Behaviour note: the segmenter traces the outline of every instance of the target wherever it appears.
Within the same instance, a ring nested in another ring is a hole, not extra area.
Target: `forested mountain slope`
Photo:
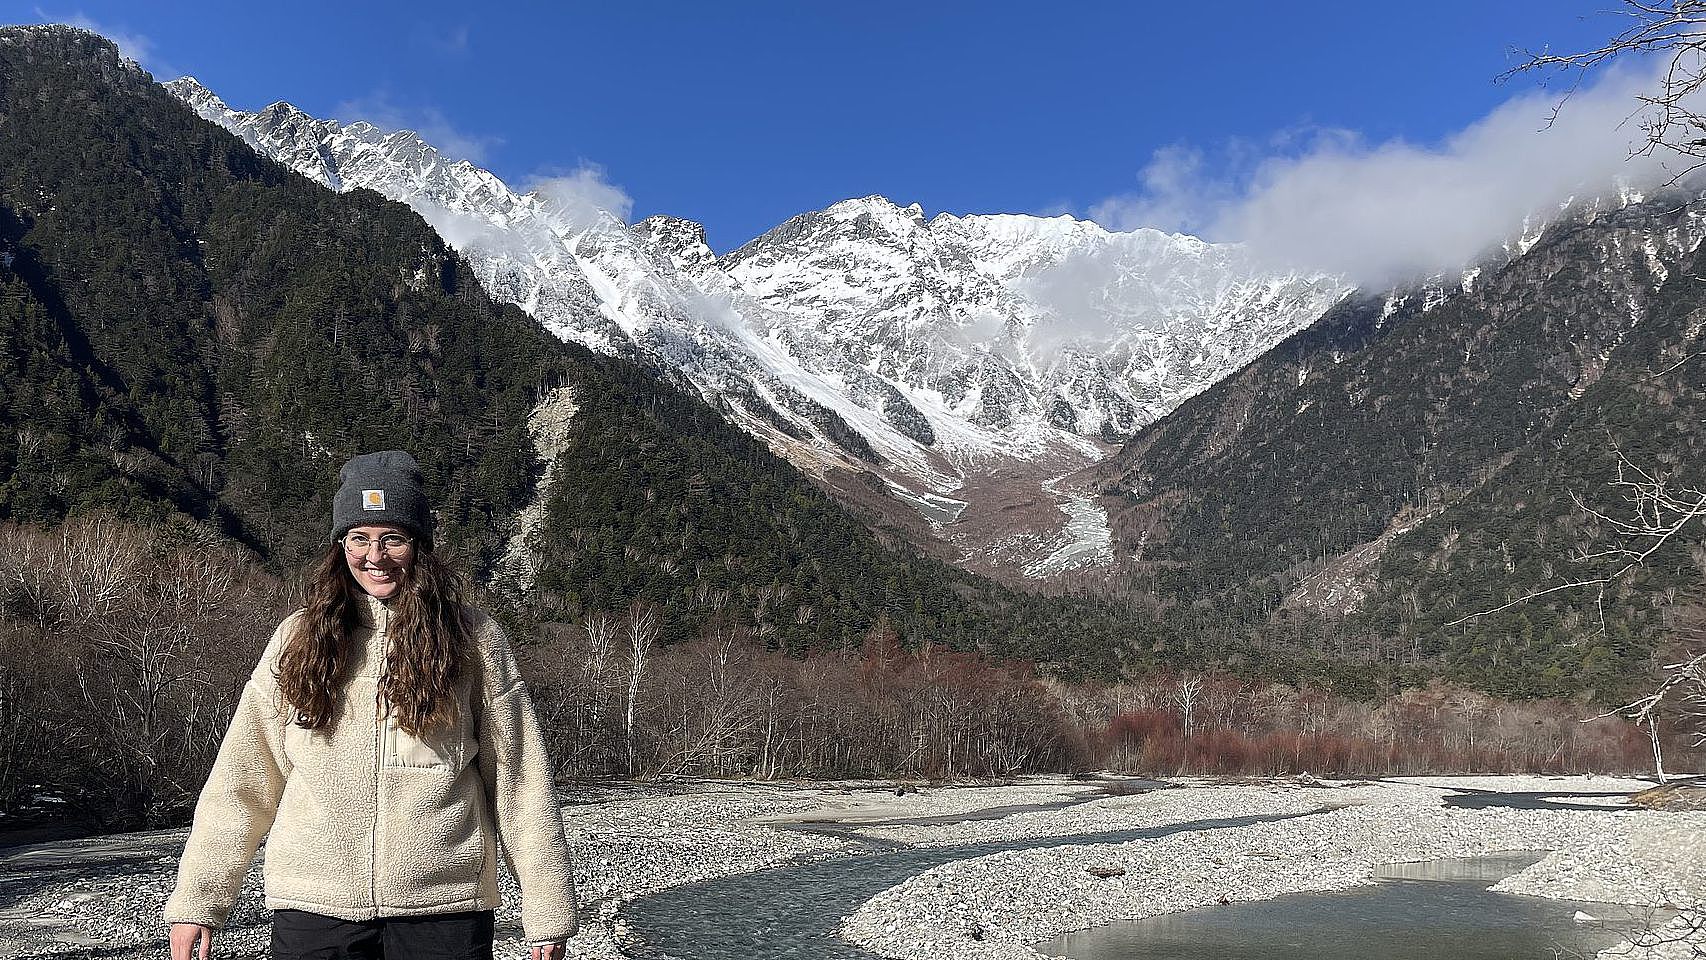
[[[666,639],[692,635],[718,608],[780,647],[853,643],[884,618],[906,637],[1107,666],[1119,626],[1104,608],[1026,597],[883,543],[778,458],[707,406],[636,365],[555,340],[519,309],[490,301],[466,263],[410,209],[365,190],[336,194],[267,159],[172,98],[104,39],[70,27],[0,29],[0,520],[43,522],[95,507],[236,539],[281,568],[321,548],[337,466],[354,451],[403,446],[417,454],[441,509],[441,530],[484,578],[521,553],[533,556],[521,602],[534,615],[572,622],[590,610],[620,610],[638,598],[666,610]],[[570,411],[541,462],[531,432],[543,408]],[[531,504],[546,465],[552,478],[545,501]]]
[[[1461,277],[1385,298],[1352,300],[1138,435],[1101,469],[1102,487],[1136,582],[1209,632],[1375,663],[1418,665],[1512,694],[1607,692],[1640,678],[1662,637],[1673,600],[1700,583],[1703,558],[1696,530],[1672,543],[1607,593],[1602,612],[1597,589],[1559,590],[1485,617],[1465,618],[1549,587],[1602,575],[1605,565],[1572,563],[1571,557],[1616,546],[1612,533],[1572,499],[1613,517],[1630,514],[1616,479],[1618,448],[1634,464],[1699,488],[1706,463],[1706,370],[1701,360],[1706,294],[1698,246],[1706,227],[1706,208],[1695,193],[1578,204],[1505,258]]]

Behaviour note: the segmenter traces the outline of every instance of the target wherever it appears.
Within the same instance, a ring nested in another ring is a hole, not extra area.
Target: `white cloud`
[[[1205,174],[1203,152],[1197,148],[1177,144],[1158,149],[1138,176],[1144,187],[1140,193],[1109,198],[1095,205],[1090,212],[1090,218],[1111,229],[1126,230],[1147,227],[1172,232],[1200,233],[1210,226],[1201,219],[1228,198],[1231,184],[1223,178],[1211,178]]]
[[[344,122],[362,120],[389,131],[406,130],[414,132],[446,156],[455,159],[464,159],[476,164],[483,163],[489,151],[501,145],[503,141],[500,137],[467,133],[457,129],[437,107],[405,107],[396,103],[387,92],[379,92],[369,96],[340,103],[333,109],[333,115]]]
[[[1258,257],[1273,264],[1341,273],[1364,285],[1384,284],[1460,268],[1521,230],[1526,218],[1549,216],[1570,198],[1605,194],[1619,180],[1643,186],[1669,178],[1662,158],[1630,156],[1645,138],[1635,118],[1638,93],[1654,89],[1656,81],[1647,71],[1607,73],[1594,87],[1579,90],[1558,109],[1561,93],[1541,91],[1517,96],[1436,146],[1396,141],[1373,144],[1345,131],[1318,131],[1251,164],[1233,158],[1231,175],[1207,176],[1201,154],[1178,146],[1158,152],[1143,173],[1141,193],[1109,199],[1093,207],[1092,218],[1119,230],[1142,225],[1191,230],[1210,239],[1244,241]]]
[[[527,181],[525,189],[552,203],[570,224],[577,227],[590,226],[597,222],[601,213],[610,215],[626,223],[632,212],[633,200],[621,187],[607,181],[603,167],[584,162],[580,167],[566,174],[537,174]]]
[[[476,249],[489,253],[506,252],[522,257],[527,256],[526,242],[513,231],[504,230],[478,217],[452,210],[423,195],[411,198],[410,204],[451,247],[464,251]]]

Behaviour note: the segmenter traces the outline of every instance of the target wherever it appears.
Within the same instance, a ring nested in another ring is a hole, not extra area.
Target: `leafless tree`
[[[618,677],[616,643],[621,623],[607,612],[593,611],[578,625],[542,624],[539,629],[540,643],[520,648],[528,660],[526,669],[544,693],[536,701],[559,776],[602,775],[617,772],[611,760],[624,751],[616,718],[623,713],[619,688],[625,687],[626,677]]]
[[[1574,497],[1578,510],[1597,521],[1603,533],[1603,548],[1578,554],[1575,561],[1594,570],[1592,574],[1528,593],[1500,606],[1461,618],[1452,625],[1487,616],[1545,595],[1567,590],[1594,589],[1603,629],[1605,592],[1643,567],[1661,549],[1706,521],[1706,490],[1680,482],[1670,475],[1636,465],[1618,450],[1615,477],[1609,484],[1621,501],[1621,509],[1614,514],[1590,505],[1578,495]],[[1647,728],[1656,774],[1662,783],[1665,778],[1660,721],[1672,714],[1691,725],[1696,745],[1706,743],[1706,644],[1697,636],[1674,661],[1663,666],[1658,684],[1647,694],[1609,713],[1625,716]]]
[[[15,527],[0,530],[0,591],[9,596],[0,630],[17,653],[0,672],[0,731],[52,740],[55,750],[10,739],[0,751],[0,775],[17,766],[21,752],[33,752],[44,773],[96,806],[91,812],[127,825],[163,823],[190,804],[216,751],[237,692],[279,611],[281,591],[234,548],[177,538],[163,543],[161,533],[98,514],[66,521],[55,531]]]
[[[1701,89],[1706,86],[1706,1],[1682,0],[1658,3],[1624,0],[1619,12],[1626,20],[1625,28],[1595,48],[1571,53],[1533,52],[1512,72],[1563,71],[1579,77],[1630,56],[1656,55],[1665,59],[1656,90],[1638,97],[1641,128],[1646,139],[1638,154],[1668,153],[1683,159],[1684,165],[1671,179],[1678,180],[1706,164],[1706,116]],[[1625,516],[1611,517],[1578,501],[1578,506],[1604,523],[1614,537],[1612,547],[1581,559],[1610,563],[1601,575],[1549,588],[1541,593],[1587,586],[1597,587],[1603,602],[1605,586],[1622,579],[1706,513],[1706,490],[1673,483],[1669,478],[1634,465],[1619,452],[1615,486],[1621,489],[1629,508]],[[1651,739],[1658,776],[1665,778],[1657,722],[1665,711],[1678,711],[1692,724],[1697,745],[1706,739],[1706,646],[1697,641],[1687,654],[1664,667],[1662,680],[1653,691],[1617,711],[1647,726]],[[1652,377],[1656,379],[1702,358],[1704,352],[1694,351]]]
[[[1189,766],[1189,743],[1193,730],[1196,708],[1204,688],[1204,679],[1197,675],[1189,675],[1179,680],[1173,690],[1173,700],[1180,712],[1181,724],[1182,765]]]
[[[662,694],[654,699],[659,700],[655,738],[657,746],[656,770],[666,773],[701,771],[724,776],[745,772],[757,738],[758,716],[757,680],[752,676],[752,646],[747,630],[728,623],[712,625],[698,641],[672,649],[663,662]]]
[[[783,767],[783,756],[787,740],[784,728],[783,706],[788,688],[781,677],[768,672],[758,682],[758,709],[762,717],[762,730],[756,774],[760,779],[773,779],[780,775]]]
[[[587,614],[581,628],[585,640],[584,657],[582,665],[583,682],[589,685],[601,683],[608,674],[609,660],[612,654],[617,630],[617,623],[611,615],[600,611]]]
[[[1607,526],[1614,538],[1614,545],[1589,557],[1610,562],[1614,568],[1609,576],[1614,582],[1645,563],[1655,552],[1706,516],[1706,490],[1674,483],[1668,477],[1638,468],[1619,455],[1618,475],[1614,485],[1622,490],[1628,509],[1623,516],[1611,517],[1577,503]],[[1696,745],[1706,742],[1706,646],[1697,635],[1685,648],[1688,652],[1663,668],[1661,681],[1650,693],[1622,707],[1619,712],[1648,728],[1651,740],[1656,771],[1661,783],[1665,780],[1659,725],[1664,713],[1675,713],[1690,724]]]
[[[1688,727],[1693,746],[1706,745],[1706,642],[1699,636],[1690,637],[1683,657],[1663,667],[1661,680],[1652,691],[1614,711],[1647,728],[1651,744],[1656,775],[1662,784],[1667,780],[1660,732],[1661,722],[1667,715],[1674,716]]]
[[[1572,91],[1584,75],[1626,58],[1652,55],[1663,58],[1664,65],[1655,91],[1639,96],[1632,110],[1646,140],[1634,150],[1637,155],[1670,154],[1684,161],[1671,180],[1679,180],[1706,163],[1706,104],[1702,104],[1701,90],[1706,84],[1706,3],[1701,0],[1673,0],[1659,3],[1624,0],[1616,14],[1623,18],[1624,28],[1595,48],[1573,52],[1525,51],[1525,60],[1509,73],[1557,72],[1572,76]],[[1557,109],[1567,109],[1567,94]]]
[[[647,664],[651,651],[657,640],[659,624],[656,609],[641,601],[635,601],[629,612],[626,626],[629,660],[624,729],[628,772],[631,777],[638,773],[639,767],[635,736],[636,726],[636,709]]]

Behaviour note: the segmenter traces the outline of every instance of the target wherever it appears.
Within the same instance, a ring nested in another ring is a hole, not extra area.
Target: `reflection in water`
[[[1621,932],[1634,922],[1624,907],[1489,892],[1485,887],[1538,861],[1540,853],[1386,865],[1375,873],[1380,882],[1340,892],[1293,894],[1270,900],[1206,907],[1068,934],[1034,947],[1041,954],[1083,960],[1489,960],[1549,960],[1557,956],[1590,956],[1622,939]],[[1571,918],[1579,910],[1604,919],[1599,923],[1577,923]]]
[[[1472,881],[1484,886],[1493,884],[1539,862],[1545,855],[1544,851],[1528,852],[1509,852],[1479,857],[1455,858],[1390,863],[1376,866],[1372,875],[1375,880]]]

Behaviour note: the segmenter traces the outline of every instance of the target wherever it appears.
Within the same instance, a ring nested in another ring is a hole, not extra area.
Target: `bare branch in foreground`
[[[1706,5],[1697,0],[1673,0],[1669,3],[1646,3],[1624,0],[1621,13],[1629,25],[1597,48],[1559,55],[1550,51],[1523,51],[1524,61],[1504,74],[1500,80],[1531,72],[1563,72],[1575,75],[1552,115],[1554,119],[1589,71],[1608,67],[1615,61],[1648,56],[1667,57],[1654,92],[1637,98],[1630,117],[1643,132],[1644,142],[1631,151],[1636,157],[1668,152],[1687,159],[1687,165],[1669,179],[1674,184],[1706,164],[1706,106],[1701,89],[1706,86]]]

